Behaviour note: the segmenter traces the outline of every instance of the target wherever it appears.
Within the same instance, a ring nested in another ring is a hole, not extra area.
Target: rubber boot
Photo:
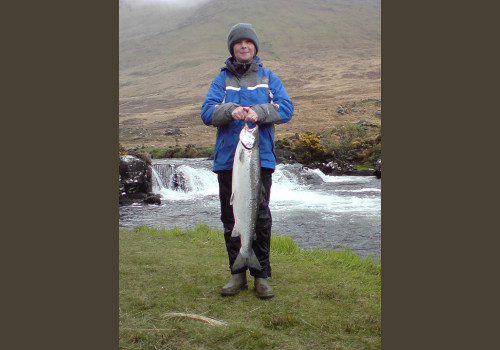
[[[227,284],[222,287],[221,291],[221,295],[224,296],[231,296],[237,294],[240,290],[244,289],[248,289],[247,279],[246,276],[246,272],[241,273],[237,274],[232,274],[230,280]]]
[[[254,287],[257,297],[261,298],[262,299],[272,298],[274,295],[274,293],[266,278],[256,278],[255,280]]]

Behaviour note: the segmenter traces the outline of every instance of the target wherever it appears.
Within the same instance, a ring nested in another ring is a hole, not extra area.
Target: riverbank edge
[[[343,261],[345,266],[354,267],[363,267],[372,272],[380,275],[381,269],[381,257],[376,258],[371,255],[363,257],[353,252],[348,248],[335,249],[315,248],[310,249],[300,248],[298,244],[294,242],[292,237],[287,235],[273,233],[271,237],[271,243],[270,248],[272,253],[309,256],[314,259],[337,261]],[[201,222],[196,224],[195,229],[183,228],[156,228],[145,225],[141,225],[131,229],[119,228],[119,232],[128,231],[139,233],[158,234],[173,234],[177,236],[205,239],[216,242],[225,244],[223,230],[209,226],[205,223]]]

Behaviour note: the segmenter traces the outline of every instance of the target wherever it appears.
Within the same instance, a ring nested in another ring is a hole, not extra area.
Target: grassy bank
[[[220,297],[219,288],[227,282],[230,273],[221,231],[200,225],[194,230],[160,230],[143,227],[132,230],[120,230],[119,238],[120,250],[120,349],[381,349],[381,299],[381,265],[368,258],[363,259],[349,252],[302,251],[288,237],[274,235],[272,241],[271,263],[273,276],[269,279],[276,296],[268,300],[258,300],[253,291],[253,278],[249,277],[249,290],[243,291],[234,297]]]

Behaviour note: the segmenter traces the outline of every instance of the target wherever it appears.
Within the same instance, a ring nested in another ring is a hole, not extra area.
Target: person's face
[[[237,61],[241,63],[247,63],[251,61],[254,57],[255,55],[255,46],[252,41],[244,39],[234,43],[233,48],[234,55]]]

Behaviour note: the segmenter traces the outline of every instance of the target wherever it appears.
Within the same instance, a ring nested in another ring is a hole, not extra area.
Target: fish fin
[[[239,252],[232,266],[232,270],[234,271],[239,269],[245,266],[246,266],[245,260]]]
[[[233,205],[234,195],[234,191],[231,195],[230,201],[230,205]]]
[[[262,270],[262,268],[253,250],[252,250],[250,255],[247,259],[247,263],[246,265],[255,269]]]
[[[238,230],[235,228],[233,228],[232,232],[231,237],[239,237],[239,235],[240,235]]]
[[[253,250],[252,250],[250,255],[246,258],[244,258],[239,252],[232,266],[232,270],[234,271],[242,268],[246,266],[249,267],[259,270],[262,270],[262,268]]]

